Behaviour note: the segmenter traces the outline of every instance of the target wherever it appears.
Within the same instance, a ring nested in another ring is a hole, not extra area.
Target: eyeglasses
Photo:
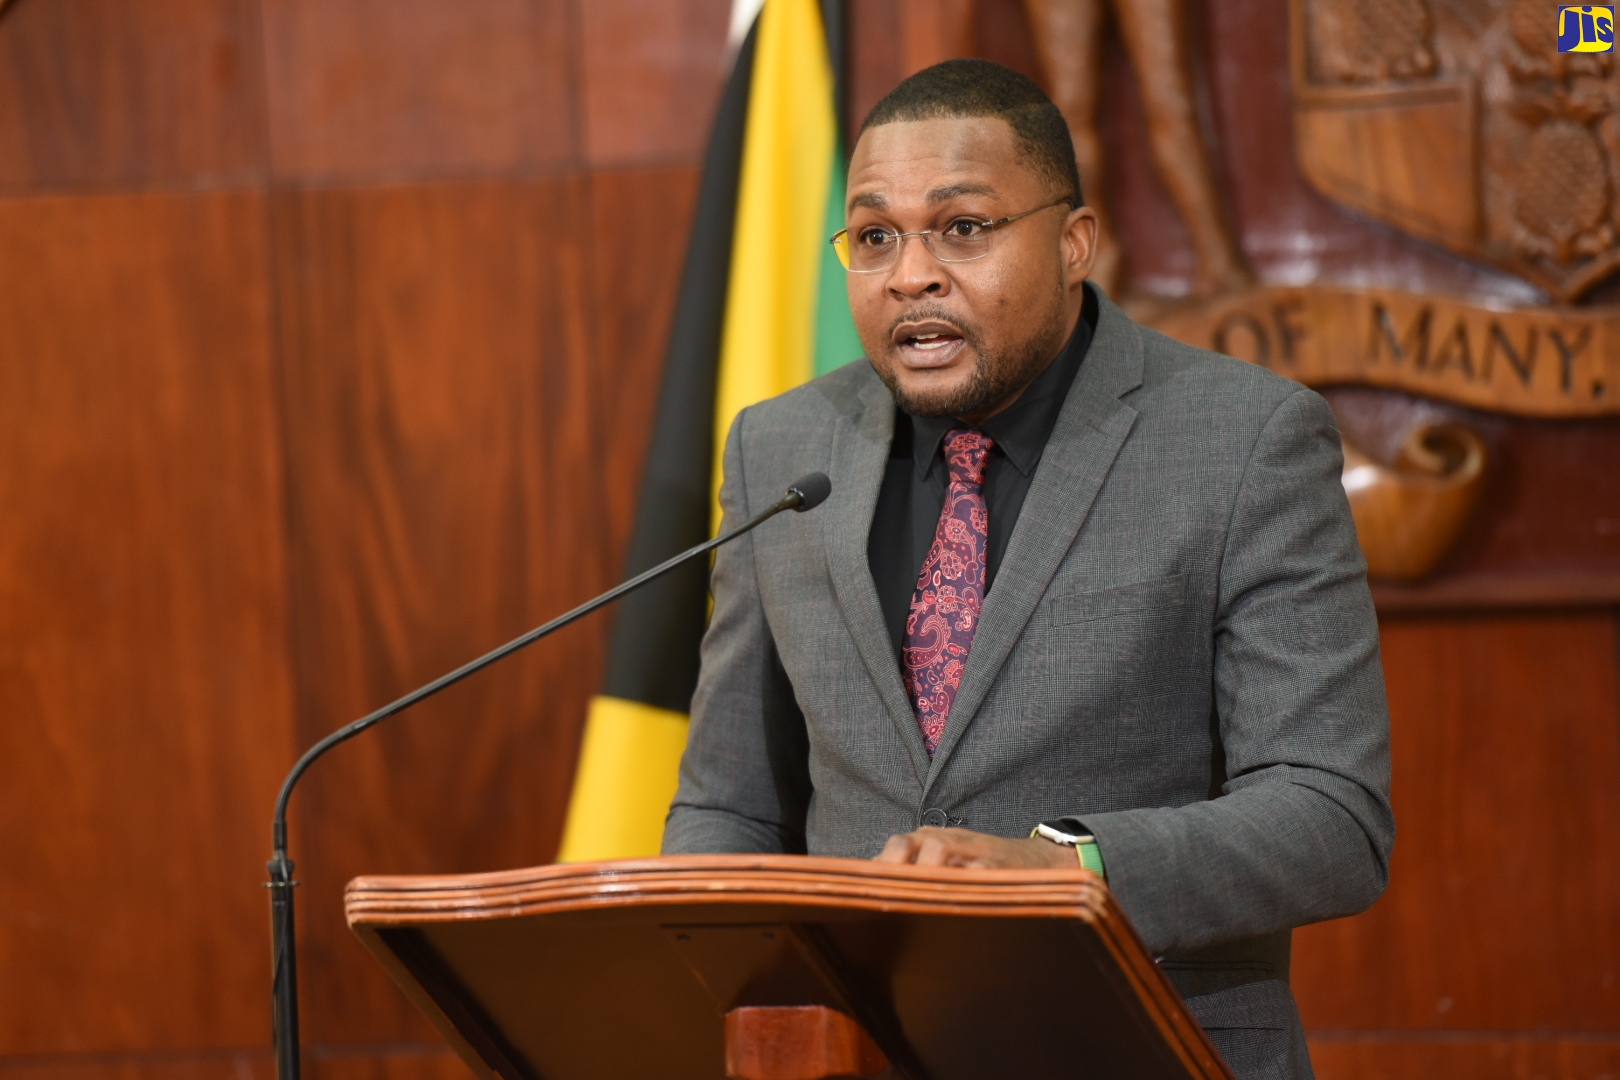
[[[1072,199],[1065,198],[1034,209],[995,220],[986,221],[967,217],[956,218],[940,230],[925,230],[901,233],[875,226],[860,229],[853,240],[848,229],[838,231],[829,240],[844,268],[853,273],[872,273],[887,270],[895,264],[904,242],[908,237],[918,237],[937,260],[946,263],[964,262],[982,258],[990,252],[992,234],[999,228],[1026,217],[1057,206],[1075,207]]]

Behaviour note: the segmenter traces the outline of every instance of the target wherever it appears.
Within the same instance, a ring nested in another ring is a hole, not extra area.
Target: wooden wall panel
[[[237,1050],[203,1051],[192,1050],[110,1054],[0,1055],[0,1080],[275,1080],[275,1061],[268,1046]],[[335,1046],[305,1043],[304,1075],[311,1080],[471,1080],[472,1072],[441,1040],[433,1043]]]
[[[298,730],[305,743],[587,598],[609,582],[602,471],[596,440],[602,415],[592,371],[588,193],[583,182],[566,179],[287,193],[276,202],[276,246],[289,438],[294,635],[299,685]],[[329,1043],[434,1037],[342,923],[341,887],[353,875],[379,869],[440,871],[526,865],[551,859],[558,841],[586,698],[597,686],[605,624],[600,617],[551,639],[341,750],[317,767],[292,807],[307,935],[302,958],[309,1038]]]
[[[882,97],[909,73],[905,69],[905,59],[896,44],[900,33],[901,14],[896,0],[867,0],[849,6],[848,69],[846,80],[847,107],[846,128],[849,146],[853,147],[861,122]]]
[[[1620,1038],[1492,1038],[1488,1036],[1445,1041],[1314,1041],[1310,1049],[1317,1080],[1535,1080],[1608,1080],[1620,1074]]]
[[[848,4],[847,130],[851,146],[860,124],[872,107],[904,78],[926,66],[954,57],[975,56],[993,60],[1038,80],[1041,75],[1030,28],[1021,0],[860,0]]]
[[[616,574],[622,569],[655,410],[700,176],[696,167],[597,173],[591,179],[594,292],[597,299],[598,360],[592,368],[600,382],[604,414],[596,439],[603,466],[607,535],[612,538],[608,564]]]
[[[580,10],[583,43],[582,86],[586,160],[594,167],[620,167],[643,163],[697,163],[701,158],[721,89],[731,67],[726,48],[729,4],[713,0],[624,0],[618,3],[585,3]]]
[[[1307,928],[1296,934],[1294,981],[1307,1027],[1325,1032],[1361,1032],[1375,1039],[1425,1031],[1444,1041],[1449,1033],[1615,1033],[1620,1010],[1620,869],[1613,857],[1620,829],[1620,688],[1617,684],[1615,616],[1603,611],[1388,618],[1383,621],[1383,655],[1392,709],[1393,789],[1398,832],[1389,891],[1362,916]]]
[[[275,1080],[274,1057],[267,1051],[248,1051],[206,1052],[185,1051],[135,1054],[0,1056],[0,1077],[4,1080]]]
[[[271,356],[263,197],[239,193],[0,199],[0,599],[0,819],[4,834],[0,898],[0,1047],[6,1055],[253,1044],[264,1038],[267,959],[262,878],[273,790],[291,759],[291,694],[286,642],[280,437]]]
[[[11,4],[0,27],[0,188],[129,185],[246,180],[258,175],[264,166],[263,105],[257,13],[252,0],[28,0]]]
[[[976,0],[891,0],[897,14],[897,33],[883,43],[895,54],[900,79],[946,59],[972,55],[976,41],[974,30]]]
[[[472,1080],[474,1073],[442,1043],[436,1046],[401,1047],[390,1053],[376,1053],[373,1048],[363,1048],[356,1054],[334,1052],[330,1049],[318,1050],[312,1055],[307,1074],[311,1080]]]
[[[279,176],[305,178],[475,175],[514,170],[552,169],[576,161],[579,146],[574,65],[575,38],[567,0],[262,0],[268,61],[269,129],[275,167]]]
[[[976,0],[973,13],[974,54],[1008,66],[1039,82],[1043,75],[1035,48],[1033,32],[1024,8],[1024,0]]]

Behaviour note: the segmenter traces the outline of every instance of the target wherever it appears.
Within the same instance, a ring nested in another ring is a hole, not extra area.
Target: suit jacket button
[[[922,822],[924,826],[943,827],[948,826],[948,815],[944,810],[937,808],[930,808],[923,815]]]

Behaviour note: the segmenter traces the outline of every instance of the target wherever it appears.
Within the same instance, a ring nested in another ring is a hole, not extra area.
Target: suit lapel
[[[830,468],[833,494],[822,511],[824,541],[839,608],[896,731],[910,753],[919,784],[928,772],[928,756],[901,679],[899,668],[867,559],[868,540],[893,436],[894,404],[885,387],[874,375],[858,396],[857,412],[840,416],[834,431]]]
[[[1118,398],[1141,383],[1142,368],[1140,331],[1100,290],[1097,331],[1044,450],[992,588],[984,604],[967,665],[946,726],[928,772],[924,791],[932,786],[978,710],[1077,535],[1137,415]]]

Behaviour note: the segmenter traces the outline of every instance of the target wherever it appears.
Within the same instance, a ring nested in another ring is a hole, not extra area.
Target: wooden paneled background
[[[335,726],[607,586],[619,570],[709,121],[724,74],[728,0],[13,0],[0,16],[0,1080],[242,1080],[269,1076],[267,911],[261,883],[275,786],[299,750]],[[1296,934],[1295,980],[1322,1077],[1612,1077],[1620,1075],[1620,637],[1611,608],[1576,603],[1391,611],[1384,619],[1400,831],[1390,892],[1369,914]],[[294,800],[306,1040],[317,1080],[436,1080],[467,1075],[342,926],[340,885],[357,872],[452,872],[547,862],[557,843],[586,697],[597,688],[606,622],[585,623],[332,755]],[[1192,5],[1220,170],[1246,250],[1265,280],[1379,273],[1411,286],[1523,300],[1524,287],[1336,208],[1307,188],[1294,165],[1288,111],[1286,0],[1202,0]],[[1553,513],[1565,547],[1620,572],[1620,427],[1486,420],[1500,445],[1533,447],[1499,484],[1469,580],[1489,580],[1496,545],[1554,573],[1563,547],[1525,543]],[[1038,74],[1019,0],[852,0],[850,111],[857,117],[911,68],[945,55],[978,52]],[[1130,72],[1110,50],[1107,179],[1137,285],[1171,292],[1186,285],[1192,256],[1149,163]],[[1340,418],[1372,426],[1411,401],[1343,391]]]
[[[13,0],[0,19],[0,836],[0,1077],[75,1080],[269,1076],[264,872],[271,800],[295,754],[331,728],[608,586],[621,561],[710,116],[725,73],[725,2],[473,0]],[[341,919],[340,886],[359,870],[466,870],[549,861],[557,845],[585,701],[600,677],[604,621],[577,627],[322,762],[291,809],[300,888],[305,1035],[315,1078],[466,1076],[465,1071],[351,939]]]

